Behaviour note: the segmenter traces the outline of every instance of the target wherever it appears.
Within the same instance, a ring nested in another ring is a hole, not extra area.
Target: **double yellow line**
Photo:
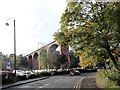
[[[82,80],[86,77],[82,77],[81,79],[76,82],[73,88],[73,90],[80,90]]]

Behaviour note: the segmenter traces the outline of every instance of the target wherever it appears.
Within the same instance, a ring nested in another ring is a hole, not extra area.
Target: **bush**
[[[51,76],[51,73],[46,71],[42,72],[39,74],[42,76]]]
[[[52,70],[51,75],[58,75],[69,74],[69,71],[63,70],[61,71],[53,71]]]
[[[108,77],[110,81],[115,83],[115,85],[120,86],[120,74],[118,70],[114,68],[113,68],[109,70],[108,71],[109,74],[107,74],[107,78]]]
[[[103,88],[120,88],[119,81],[120,83],[120,74],[117,69],[116,70],[113,66],[113,68],[107,70],[103,70],[102,68],[102,70],[98,70],[96,77],[96,82],[98,86],[98,87]]]
[[[40,72],[36,72],[38,73],[35,73],[36,77],[41,77],[41,73]]]
[[[17,78],[16,78],[14,73],[8,72],[2,72],[0,76],[2,76],[2,84],[9,83],[16,82]]]

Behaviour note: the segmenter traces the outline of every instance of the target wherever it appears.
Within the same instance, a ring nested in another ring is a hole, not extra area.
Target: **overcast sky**
[[[14,34],[13,23],[13,19],[9,19],[8,23],[11,25],[7,26],[4,24],[8,21],[6,20],[11,17],[15,19],[16,23],[16,51],[18,55],[21,54],[26,54],[37,49],[38,47],[38,42],[45,43],[47,44],[53,41],[53,34],[60,28],[60,24],[59,24],[61,16],[65,9],[67,4],[66,0],[0,0],[0,52],[2,52],[4,54],[9,54],[14,52],[13,43]],[[39,43],[39,47],[41,46]]]

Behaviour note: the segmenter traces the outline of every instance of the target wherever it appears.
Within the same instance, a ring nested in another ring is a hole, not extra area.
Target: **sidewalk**
[[[24,84],[36,81],[46,79],[50,77],[40,77],[42,78],[38,78],[26,80],[20,81],[13,83],[8,84],[0,86],[0,90],[3,89],[4,89],[15,86]]]
[[[86,77],[82,78],[81,82],[78,84],[80,84],[79,87],[80,90],[87,90],[85,89],[92,90],[101,90],[101,89],[97,87],[96,82],[95,76],[90,76],[92,77]]]
[[[94,76],[90,77],[84,77],[81,81],[80,89],[82,90],[82,89],[86,88],[97,89],[98,90],[99,89],[96,84],[96,81]]]
[[[86,76],[84,77],[82,77],[74,86],[74,90],[103,90],[97,87],[96,82],[95,76],[88,76],[90,77]]]

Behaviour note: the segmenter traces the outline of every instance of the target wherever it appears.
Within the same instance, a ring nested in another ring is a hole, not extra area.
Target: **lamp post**
[[[7,21],[6,26],[10,26],[9,25],[8,21],[11,19],[13,19],[14,23],[13,22],[14,26],[14,68],[15,72],[14,72],[16,76],[16,32],[15,23],[15,19],[13,18],[9,18]]]

